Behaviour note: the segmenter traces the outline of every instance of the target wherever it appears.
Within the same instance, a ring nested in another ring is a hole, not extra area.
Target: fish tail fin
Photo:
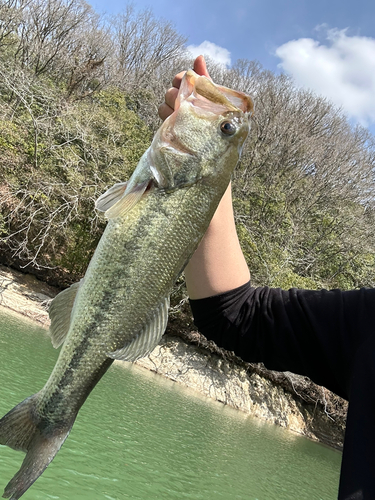
[[[26,456],[19,470],[5,488],[3,497],[13,500],[18,500],[43,472],[55,456],[64,442],[68,435],[72,426],[73,422],[68,425],[60,425],[54,428],[48,427],[38,418],[35,409],[35,405],[38,398],[38,393],[22,401],[0,420],[0,444],[9,446],[13,449],[26,452]]]

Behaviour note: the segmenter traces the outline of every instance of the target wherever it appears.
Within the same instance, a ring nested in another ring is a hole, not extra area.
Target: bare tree
[[[371,134],[361,127],[352,128],[342,112],[325,99],[310,92],[295,88],[292,81],[283,75],[278,76],[262,70],[256,65],[247,65],[242,62],[240,67],[254,71],[255,78],[247,73],[241,86],[254,91],[256,108],[252,131],[240,167],[236,172],[234,184],[237,201],[237,217],[248,252],[248,257],[257,263],[252,275],[259,283],[284,284],[283,279],[289,274],[291,287],[294,279],[302,285],[357,286],[359,282],[354,279],[355,269],[360,267],[359,259],[368,270],[367,276],[361,276],[362,284],[375,284],[375,274],[371,269],[375,247],[375,231],[372,223],[374,212],[374,143]],[[235,78],[241,84],[241,74]]]
[[[0,171],[1,193],[7,193],[0,226],[8,225],[7,241],[19,257],[38,265],[49,260],[45,248],[69,246],[65,237],[70,231],[72,241],[87,223],[76,215],[82,207],[81,189],[85,189],[86,197],[91,202],[93,185],[107,185],[107,172],[112,180],[121,178],[120,171],[127,170],[128,154],[139,140],[145,146],[146,130],[153,131],[161,124],[156,111],[176,71],[192,66],[192,58],[185,50],[185,40],[169,22],[156,19],[150,10],[138,12],[129,5],[118,18],[107,20],[98,14],[83,0],[3,0],[0,4],[0,115],[2,167]],[[238,60],[230,69],[208,59],[209,72],[217,83],[245,91],[255,98],[255,110],[250,137],[233,181],[237,222],[241,240],[255,280],[260,283],[309,286],[352,286],[375,283],[375,145],[373,136],[361,127],[352,128],[342,112],[325,99],[297,88],[288,77],[264,70],[257,61]],[[29,176],[27,184],[15,179],[20,173],[11,172],[11,164],[16,171],[22,163]],[[129,126],[136,115],[147,126],[141,139],[135,140],[140,123]],[[12,236],[17,217],[21,220],[21,231]],[[119,114],[114,120],[111,114],[115,109],[129,114]],[[134,137],[125,137],[129,127]],[[52,244],[53,234],[60,241]],[[117,122],[124,122],[121,131]]]
[[[150,84],[150,78],[163,63],[182,56],[186,39],[176,32],[171,23],[156,19],[150,10],[136,13],[132,6],[127,6],[124,13],[112,20],[114,38],[116,63],[118,68],[119,85],[129,89],[135,86],[148,88]]]
[[[66,85],[68,97],[81,98],[103,87],[107,82],[109,75],[108,69],[105,64],[108,54],[112,53],[112,38],[108,27],[104,27],[104,20],[83,0],[9,0],[2,7],[0,26],[0,51],[8,49],[8,54],[3,52],[3,60],[11,64],[10,52],[12,53],[13,65],[31,73],[36,77],[46,74],[58,79]]]
[[[14,35],[18,32],[23,20],[23,13],[32,0],[4,0],[0,2],[0,48],[4,49],[4,47],[15,44]]]

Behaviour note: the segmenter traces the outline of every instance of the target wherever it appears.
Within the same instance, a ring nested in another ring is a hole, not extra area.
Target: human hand
[[[173,113],[177,96],[182,79],[186,71],[184,71],[177,74],[174,78],[172,84],[173,86],[166,92],[165,97],[165,102],[158,108],[159,117],[164,120]],[[204,57],[201,55],[195,59],[193,68],[195,72],[199,75],[204,76],[210,78],[207,70],[206,63]]]

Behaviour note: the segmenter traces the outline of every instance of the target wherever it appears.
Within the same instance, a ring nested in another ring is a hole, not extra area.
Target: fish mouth
[[[176,101],[175,110],[179,108],[182,102],[187,99],[193,101],[198,98],[200,102],[200,107],[208,107],[212,112],[220,114],[230,111],[235,112],[241,111],[250,117],[254,111],[254,105],[252,99],[246,94],[242,92],[233,90],[226,87],[214,84],[209,78],[199,75],[192,70],[188,70],[185,74],[182,80]]]
[[[186,100],[191,105],[196,116],[208,119],[209,116],[213,117],[219,115],[226,116],[236,114],[244,114],[248,119],[253,113],[254,108],[252,99],[245,93],[214,84],[209,78],[199,75],[192,70],[188,70],[185,74],[182,80],[175,105],[175,111],[163,124],[161,130],[161,134],[165,148],[170,148],[182,154],[195,156],[196,152],[181,141],[174,131],[174,127],[177,117],[176,111],[180,108],[181,104]]]

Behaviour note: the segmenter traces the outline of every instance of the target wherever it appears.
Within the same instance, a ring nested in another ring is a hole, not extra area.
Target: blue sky
[[[257,59],[265,68],[278,72],[282,71],[292,76],[298,85],[308,87],[342,107],[352,121],[360,123],[375,132],[375,2],[371,0],[283,0],[192,0],[188,1],[164,0],[140,0],[132,2],[136,10],[151,8],[156,17],[171,21],[177,31],[186,37],[193,52],[205,52],[228,66],[238,58]],[[115,14],[124,10],[126,2],[118,0],[91,0],[91,4],[97,11]]]

